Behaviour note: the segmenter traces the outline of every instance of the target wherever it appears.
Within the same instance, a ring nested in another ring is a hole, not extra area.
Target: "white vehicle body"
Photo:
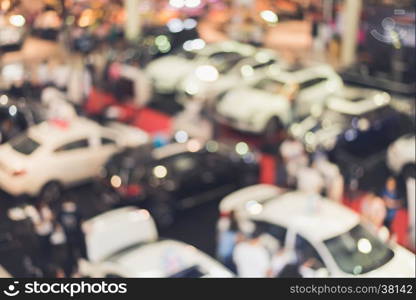
[[[266,49],[259,49],[251,56],[243,59],[227,70],[218,74],[217,78],[205,78],[198,68],[197,68],[186,76],[180,83],[179,92],[185,95],[186,98],[209,100],[223,92],[235,87],[252,83],[262,75],[269,66],[276,63],[280,60],[274,51]]]
[[[231,273],[216,261],[192,246],[181,242],[170,240],[164,240],[158,241],[158,236],[155,224],[148,211],[131,207],[127,207],[113,210],[86,221],[83,225],[86,235],[86,242],[89,261],[82,261],[80,271],[84,276],[97,277],[170,277],[190,268],[194,268],[200,277],[232,277]]]
[[[233,209],[240,224],[248,223],[254,226],[255,222],[264,222],[284,228],[286,232],[283,247],[294,252],[296,240],[299,236],[311,244],[322,260],[328,275],[332,277],[349,277],[354,276],[354,272],[350,273],[343,271],[333,254],[342,254],[345,249],[341,248],[330,250],[327,243],[330,240],[341,237],[342,242],[350,237],[351,230],[360,226],[360,216],[349,209],[327,199],[321,198],[313,209],[311,196],[300,192],[292,192],[282,193],[277,187],[266,185],[256,185],[242,189],[227,196],[220,204],[220,212],[225,215]],[[415,277],[415,255],[409,251],[397,245],[391,245],[383,244],[393,256],[381,265],[364,273],[357,272],[356,276],[371,277]],[[368,239],[361,238],[356,245],[352,237],[349,241],[351,249],[347,251],[347,259],[353,260],[354,255],[364,255],[368,261],[374,254],[372,248],[382,243],[377,237],[372,236],[373,245]],[[365,267],[360,265],[351,265],[351,269],[358,270]]]
[[[195,57],[190,59],[185,57],[186,53],[182,55],[169,55],[155,60],[148,64],[145,71],[148,77],[152,80],[155,90],[160,93],[167,94],[174,93],[180,85],[181,80],[194,71],[200,66],[209,65],[210,63],[210,57],[214,54],[224,52],[234,52],[246,56],[250,56],[255,52],[255,48],[251,46],[232,41],[228,41],[207,45],[203,49],[190,51],[187,53]]]
[[[292,72],[283,70],[279,67],[269,68],[267,74],[248,87],[237,88],[230,91],[217,101],[216,110],[219,121],[241,130],[257,133],[263,132],[267,127],[269,122],[272,118],[276,118],[283,125],[287,126],[292,120],[295,117],[300,118],[309,115],[314,107],[321,107],[324,103],[327,97],[343,86],[341,78],[335,73],[331,67],[324,65],[312,67]],[[294,117],[291,110],[291,101],[294,101]]]
[[[139,129],[118,123],[111,123],[104,127],[90,120],[83,118],[76,118],[70,122],[56,121],[48,121],[29,128],[25,133],[0,146],[0,188],[9,193],[16,196],[24,194],[36,197],[47,183],[55,182],[64,187],[73,185],[90,179],[98,175],[100,170],[111,155],[129,146],[137,146],[148,142],[148,135]]]
[[[413,165],[415,168],[416,160],[416,138],[414,134],[410,134],[401,137],[389,146],[387,153],[387,164],[392,171],[396,174],[400,174],[400,173],[406,165]]]
[[[337,136],[343,133],[347,129],[351,127],[350,120],[355,117],[359,118],[364,115],[383,107],[389,105],[391,101],[391,97],[388,93],[377,90],[356,88],[346,88],[329,97],[326,102],[326,106],[313,112],[312,114],[298,123],[292,124],[290,128],[291,134],[298,139],[302,140],[309,152],[315,151],[317,149],[331,150],[335,145]],[[357,123],[362,126],[366,125],[366,121]]]

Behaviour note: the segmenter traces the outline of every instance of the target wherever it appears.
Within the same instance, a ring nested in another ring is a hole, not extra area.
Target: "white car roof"
[[[129,146],[134,147],[145,143],[149,141],[149,137],[148,134],[138,128],[115,122],[108,123],[105,127],[89,119],[81,117],[77,117],[69,121],[53,120],[45,121],[28,129],[28,135],[40,144],[55,146],[82,138],[88,138],[91,136],[98,136],[102,135],[113,139],[121,146]]]
[[[141,209],[134,207],[125,207],[106,212],[88,220],[83,223],[83,229],[85,233],[88,257],[92,261],[100,261],[126,248],[139,243],[148,242],[157,240],[158,235],[155,223],[147,210]]]
[[[201,50],[197,50],[196,53],[201,56],[209,56],[214,53],[223,51],[226,52],[230,52],[235,51],[242,54],[243,55],[248,56],[252,55],[256,52],[256,48],[248,44],[246,44],[229,40],[231,41],[225,41],[216,43],[208,44],[203,48]]]
[[[293,229],[300,233],[303,236],[313,241],[322,241],[340,234],[346,232],[359,223],[359,216],[351,210],[325,198],[320,198],[318,209],[314,211],[310,211],[312,199],[310,195],[298,191],[282,193],[280,189],[273,185],[259,184],[242,189],[229,195],[222,200],[220,204],[220,209],[221,213],[225,213],[231,209],[235,210],[239,218],[263,221]]]
[[[170,240],[161,241],[145,244],[136,248],[109,259],[111,262],[116,264],[124,271],[123,275],[131,277],[168,277],[188,268],[195,266],[200,266],[203,276],[214,277],[230,277],[231,273],[209,256],[190,245],[178,241]]]
[[[389,105],[391,100],[391,96],[385,92],[376,90],[366,89],[345,88],[340,92],[332,96],[328,99],[327,105],[329,109],[342,113],[350,115],[361,115],[385,106]]]
[[[62,142],[68,140],[91,136],[89,135],[98,133],[96,132],[104,129],[99,124],[85,118],[81,118],[77,118],[71,121],[56,121],[54,120],[46,121],[38,125],[29,128],[28,133],[29,136],[38,142],[44,144],[54,144]]]
[[[359,223],[359,216],[352,211],[326,198],[321,198],[319,202],[318,207],[314,212],[310,210],[312,200],[310,195],[300,192],[289,192],[268,202],[263,205],[263,209],[260,214],[253,216],[253,219],[265,221],[296,230],[303,236],[312,241],[322,241],[328,239],[346,232]]]
[[[267,184],[259,184],[257,185],[249,186],[232,193],[225,197],[220,203],[219,208],[221,213],[228,213],[234,210],[245,209],[245,207],[249,201],[256,201],[260,203],[264,200],[268,199],[271,197],[277,197],[281,193],[280,189],[276,186],[271,185]]]

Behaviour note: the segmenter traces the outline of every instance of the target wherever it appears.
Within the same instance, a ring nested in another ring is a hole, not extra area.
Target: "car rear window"
[[[40,145],[40,144],[25,134],[21,135],[10,141],[10,145],[11,145],[13,149],[20,153],[27,155],[29,155],[33,153]]]

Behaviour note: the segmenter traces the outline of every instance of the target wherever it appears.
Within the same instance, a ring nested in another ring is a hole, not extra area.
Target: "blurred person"
[[[51,237],[53,230],[54,215],[48,205],[43,202],[39,202],[35,205],[35,209],[31,215],[35,228],[36,234],[39,240],[40,250],[40,262],[44,275],[48,274],[51,263],[50,259],[52,254],[52,250]]]
[[[373,232],[377,235],[383,240],[387,240],[389,236],[388,229],[384,225],[384,221],[386,217],[387,211],[385,204],[382,198],[379,197],[372,193],[364,197],[363,202],[361,208],[361,213],[364,219],[370,226]]]
[[[322,193],[325,183],[323,177],[319,171],[311,166],[311,163],[310,165],[302,168],[298,171],[296,175],[297,189],[308,194],[314,194],[319,195]]]
[[[328,272],[322,267],[322,263],[319,262],[316,258],[312,257],[308,259],[299,267],[299,273],[302,277],[303,278],[311,278],[328,277]]]
[[[48,87],[43,89],[41,93],[41,100],[44,105],[48,107],[47,114],[48,119],[57,119],[62,120],[69,121],[73,119],[78,115],[73,105],[68,102],[67,99],[66,94],[59,90],[53,87]]]
[[[64,268],[67,254],[66,243],[66,237],[64,231],[62,227],[59,223],[55,223],[53,232],[51,236],[52,252],[52,256],[51,258],[53,262],[54,268],[54,276],[60,278],[65,277],[65,273]]]
[[[401,202],[401,201],[398,195],[397,188],[397,183],[394,177],[390,176],[391,177],[388,177],[386,181],[385,186],[381,194],[382,199],[383,198],[386,208],[386,215],[384,221],[384,226],[385,226],[389,229],[391,229],[391,225],[396,215],[397,210],[402,207]]]
[[[60,225],[61,225],[66,237],[67,254],[67,258],[65,263],[64,270],[67,277],[72,276],[78,258],[86,258],[87,256],[86,250],[85,237],[81,227],[82,221],[82,217],[75,202],[70,199],[66,199],[63,203],[60,211],[57,218]]]
[[[290,187],[294,187],[296,182],[296,175],[300,169],[307,165],[307,157],[305,153],[303,144],[292,136],[290,136],[282,142],[280,146],[280,153],[284,164],[286,168],[287,178],[287,185]]]
[[[52,68],[51,72],[52,74],[52,79],[53,85],[57,88],[62,91],[67,91],[67,87],[70,73],[70,66],[61,62],[57,62]]]
[[[293,263],[293,256],[290,250],[286,249],[288,248],[280,247],[275,253],[272,257],[271,262],[271,276],[274,277],[280,277],[281,274],[285,267]]]
[[[260,237],[261,233],[257,231],[255,231],[250,237],[243,241],[238,243],[234,249],[233,258],[235,265],[236,263],[237,272],[238,276],[242,277],[251,278],[260,278],[267,277],[270,273],[270,256],[266,248],[262,245]]]
[[[217,256],[218,260],[234,273],[237,271],[233,259],[233,253],[236,245],[238,241],[239,233],[238,235],[239,230],[237,221],[234,214],[232,210],[228,216],[221,216],[218,225],[217,250]]]
[[[76,105],[81,106],[85,100],[88,96],[92,87],[92,75],[85,65],[83,61],[82,57],[74,57],[74,62],[71,67],[68,80],[67,90],[67,94],[70,101]]]
[[[339,168],[337,165],[329,161],[325,154],[318,154],[313,164],[314,168],[318,170],[323,176],[326,195],[329,199],[333,200],[341,204],[344,190],[344,180]]]

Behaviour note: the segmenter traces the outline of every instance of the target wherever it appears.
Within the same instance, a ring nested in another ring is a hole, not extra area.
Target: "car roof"
[[[51,120],[43,122],[35,126],[30,127],[28,131],[28,135],[35,140],[40,143],[45,144],[51,144],[53,145],[62,142],[74,140],[80,138],[87,137],[100,131],[105,129],[93,121],[80,117],[82,118],[76,118],[70,121]]]
[[[234,52],[234,51],[242,54],[243,55],[248,56],[252,55],[256,52],[256,48],[248,44],[246,44],[234,41],[221,41],[223,42],[219,42],[206,45],[203,49],[199,50],[196,51],[197,54],[203,56],[209,56],[215,53],[222,52]]]
[[[108,211],[92,218],[83,223],[85,234],[88,256],[91,261],[100,261],[136,244],[154,241],[158,238],[156,226],[148,211],[135,207],[129,206]]]
[[[327,103],[327,107],[332,110],[345,114],[352,115],[361,115],[389,105],[391,102],[391,97],[388,93],[381,91],[369,89],[361,89],[345,88],[340,92],[328,98]]]
[[[212,268],[223,268],[217,262],[204,253],[192,246],[175,240],[163,240],[159,241],[140,245],[116,256],[108,260],[120,266],[131,277],[168,277],[183,270],[196,265],[201,266],[203,272],[210,273]]]
[[[346,232],[359,223],[359,216],[351,210],[336,203],[330,200],[317,195],[320,199],[315,210],[311,210],[312,196],[298,191],[286,193],[271,200],[263,204],[263,209],[259,214],[250,216],[252,220],[264,221],[288,228],[294,229],[304,237],[312,241],[322,241]]]

